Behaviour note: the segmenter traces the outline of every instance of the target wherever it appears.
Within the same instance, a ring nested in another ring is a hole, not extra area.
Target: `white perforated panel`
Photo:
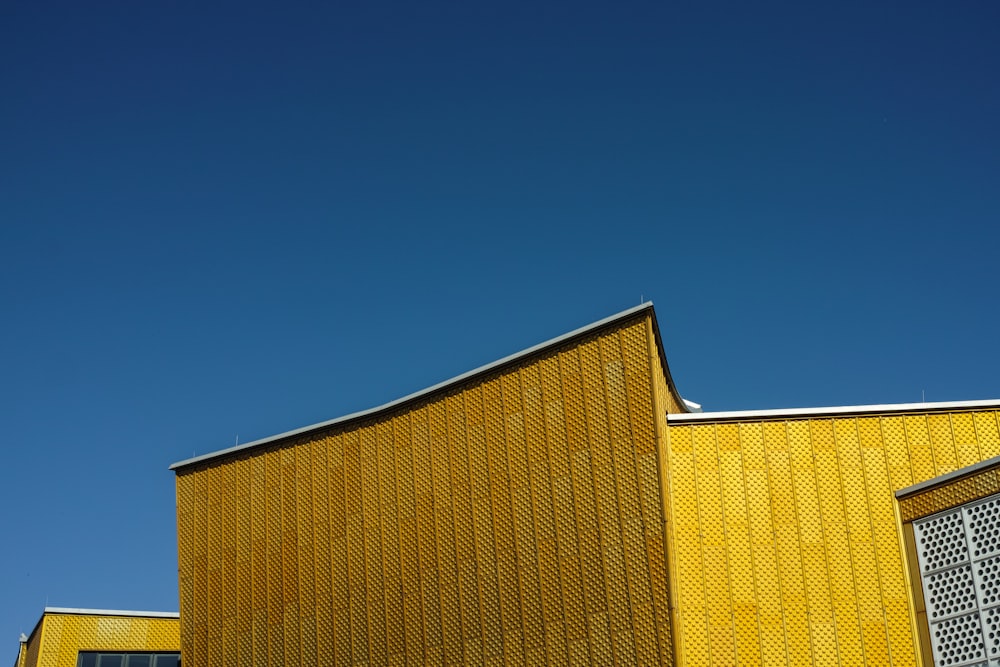
[[[953,566],[968,561],[968,549],[964,531],[962,512],[958,509],[913,523],[918,553],[920,557],[921,572],[930,572]]]
[[[969,507],[965,511],[970,538],[969,543],[973,558],[979,558],[996,554],[1000,554],[1000,504],[1000,498],[993,498]]]
[[[925,603],[930,620],[940,620],[972,611],[978,608],[972,571],[970,564],[960,566],[924,576]]]
[[[991,660],[995,660],[1000,659],[1000,608],[993,608],[988,610],[982,615],[983,621],[983,631],[985,635],[985,644],[987,655]]]
[[[979,607],[990,607],[1000,604],[1000,556],[995,556],[975,562],[972,570],[975,579],[976,587],[980,592],[978,600]]]
[[[913,523],[922,586],[930,631],[934,664],[939,667],[974,667],[1000,664],[1000,496],[993,496]]]
[[[935,657],[935,664],[944,667],[960,666],[983,660],[986,656],[980,621],[978,613],[974,612],[967,615],[945,620],[932,625],[932,646]]]

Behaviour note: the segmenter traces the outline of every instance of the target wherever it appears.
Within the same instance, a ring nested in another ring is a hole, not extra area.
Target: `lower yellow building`
[[[918,538],[935,515],[908,511],[908,490],[1000,454],[996,401],[699,414],[680,396],[671,378],[652,305],[647,303],[383,406],[176,464],[181,640],[185,665],[424,664],[896,665],[976,664],[933,638],[958,611],[928,620],[927,579],[920,576]],[[981,629],[993,618],[987,589],[977,620]],[[960,626],[969,633],[973,622],[965,609]],[[970,569],[987,561],[969,558]]]
[[[29,636],[23,637],[15,667],[180,667],[180,642],[178,613],[78,609],[47,607]]]

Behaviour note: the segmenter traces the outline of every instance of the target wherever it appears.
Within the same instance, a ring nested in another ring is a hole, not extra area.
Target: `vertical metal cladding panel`
[[[534,366],[521,370],[521,383],[523,394],[526,439],[532,502],[534,513],[540,586],[547,662],[554,664],[564,664],[567,660],[567,646],[559,573],[556,539],[555,515],[553,505],[551,479],[551,464],[545,439],[544,420],[540,368]]]
[[[461,623],[461,646],[465,661],[479,663],[482,659],[482,634],[478,594],[478,581],[472,505],[472,491],[469,474],[468,436],[463,394],[455,394],[446,399],[446,417],[450,472],[450,487],[453,491],[453,503],[455,534],[455,548],[458,594]]]
[[[943,474],[959,468],[959,464],[952,432],[950,414],[931,414],[925,416],[935,463],[935,469],[938,474]]]
[[[633,470],[638,489],[640,516],[632,522],[630,536],[634,557],[633,612],[639,661],[644,664],[660,663],[665,657],[665,651],[659,644],[654,597],[654,589],[663,588],[656,583],[662,578],[662,559],[656,555],[662,550],[662,491],[657,474],[656,424],[645,416],[654,413],[652,370],[648,330],[633,328],[622,331],[620,337],[622,345],[627,397],[629,408],[633,464],[626,467],[629,474]]]
[[[79,650],[115,651],[179,651],[181,643],[180,623],[178,619],[135,616],[112,616],[85,614],[46,613],[38,628],[29,641],[24,663],[26,667],[76,667]]]
[[[667,664],[671,655],[662,486],[653,414],[670,391],[654,389],[649,318],[645,314],[407,407],[232,458],[203,463],[178,472],[178,513],[186,664],[540,664]]]
[[[667,413],[680,411],[679,400],[668,384],[662,358],[650,321],[647,330],[647,352],[650,369],[654,420],[652,425],[655,443],[653,453],[644,455],[646,468],[644,490],[655,479],[659,493],[647,493],[644,505],[646,518],[647,546],[650,556],[650,576],[655,614],[660,664],[671,664],[675,663],[675,631],[677,619],[671,611],[676,605],[676,588],[678,561],[671,542],[668,521],[673,506],[671,499],[674,489],[669,464],[671,443],[666,418]],[[659,507],[654,509],[650,503],[659,500]],[[658,513],[660,521],[652,520]]]
[[[674,563],[672,583],[677,602],[677,649],[683,665],[779,665],[914,665],[917,659],[910,598],[894,504],[893,492],[996,454],[1000,445],[995,411],[939,413],[734,422],[668,425],[667,469],[669,542]],[[902,511],[931,513],[942,501],[927,493]],[[994,486],[979,480],[978,486],[953,490],[950,499],[980,497]]]
[[[194,556],[196,552],[197,508],[200,502],[195,492],[197,476],[189,475],[178,475],[176,479],[176,498],[178,515],[177,520],[178,543],[185,545],[186,558],[179,560],[178,582],[180,607],[189,610],[188,615],[180,619],[180,628],[182,643],[190,651],[194,641],[194,630],[193,615],[190,610],[194,608]],[[193,659],[189,654],[188,660]]]
[[[763,429],[761,423],[739,424],[740,450],[743,455],[745,468],[744,473],[750,536],[752,547],[752,565],[754,588],[754,606],[758,617],[759,659],[765,665],[777,665],[787,662],[787,648],[784,623],[781,613],[781,597],[774,524],[770,499],[767,461]],[[739,654],[746,658],[747,664],[752,664],[758,652],[751,648],[747,646]]]
[[[37,630],[33,633],[24,649],[23,662],[18,663],[18,667],[39,667],[39,661],[40,647],[43,640],[45,628],[45,620],[44,617]]]
[[[266,663],[277,664],[283,662],[283,640],[281,632],[283,617],[282,593],[283,589],[281,542],[282,537],[281,508],[280,452],[273,450],[262,453],[265,460],[266,528],[266,559],[264,579],[266,591],[267,633]],[[199,632],[196,636],[196,649],[194,664],[208,664],[206,642]],[[214,609],[209,609],[210,605],[218,605],[217,599],[207,597],[202,593],[203,597],[195,599],[195,608],[205,607],[205,614],[216,613]]]
[[[369,660],[376,664],[388,664],[386,623],[385,570],[381,530],[382,516],[380,505],[381,491],[379,484],[379,466],[377,453],[378,435],[378,424],[369,424],[361,429],[360,438],[360,469],[362,480],[363,528],[366,592],[365,605],[368,631],[367,635]],[[296,661],[288,664],[301,664]]]
[[[589,635],[591,646],[596,655],[608,658],[614,655],[613,635],[625,624],[624,617],[627,612],[620,542],[620,525],[617,514],[607,417],[607,406],[602,375],[600,350],[596,340],[580,346],[579,355],[589,447],[587,460],[584,464],[584,473],[589,472],[591,479],[583,479],[583,483],[590,487],[593,496],[600,565],[598,569],[591,572],[595,582],[594,610],[590,612]]]
[[[454,515],[454,501],[457,491],[452,485],[449,444],[447,437],[447,406],[442,401],[429,405],[430,438],[435,515],[435,529],[437,540],[437,552],[442,620],[444,661],[449,664],[461,663],[464,655],[462,637],[460,596],[456,550],[456,529]]]
[[[619,501],[619,491],[616,484],[616,463],[614,455],[614,432],[611,417],[616,407],[620,409],[624,406],[620,396],[612,403],[611,390],[606,381],[607,365],[615,363],[605,357],[613,349],[614,341],[607,347],[596,340],[581,347],[581,357],[585,390],[588,398],[588,419],[591,429],[592,455],[595,469],[594,476],[608,599],[609,642],[616,663],[627,664],[635,660],[634,644],[631,640],[631,603],[628,593],[624,544],[622,539],[624,518]]]
[[[222,526],[225,531],[236,536],[235,540],[229,540],[223,550],[220,584],[225,590],[239,590],[236,580],[237,570],[237,551],[239,543],[237,515],[238,509],[242,502],[241,495],[243,490],[236,482],[236,472],[243,469],[234,467],[224,471],[222,482],[227,488],[238,489],[236,502],[224,504],[222,512]],[[231,596],[224,608],[220,630],[223,648],[223,660],[218,664],[235,667],[238,663],[237,610],[239,606],[238,596]]]
[[[878,420],[874,418],[849,419],[847,432],[856,433],[855,437],[848,436],[851,446],[859,455],[860,475],[865,484],[860,496],[850,499],[856,507],[856,513],[870,528],[866,542],[862,545],[866,566],[872,568],[870,572],[863,573],[865,604],[862,609],[863,642],[867,659],[887,663],[889,659],[888,637],[886,633],[884,595],[885,578],[879,553],[881,544],[880,534],[884,528],[876,515],[881,508],[891,508],[890,502],[879,503],[880,498],[892,499],[887,490],[885,458],[883,452]]]
[[[913,472],[909,453],[907,445],[904,418],[900,416],[890,416],[881,419],[881,431],[889,473],[889,483],[894,488],[904,488],[913,484]]]
[[[951,415],[952,431],[958,458],[958,464],[960,468],[969,466],[981,460],[974,421],[972,413],[960,413]]]
[[[346,594],[350,619],[349,630],[349,649],[346,653],[348,659],[354,661],[367,661],[369,656],[368,647],[368,635],[366,569],[364,522],[365,508],[362,491],[361,442],[360,433],[356,430],[344,433],[344,457],[345,491],[344,512],[346,516],[346,541],[345,545],[347,577]],[[279,576],[277,571],[273,576]]]
[[[722,424],[717,430],[716,434],[720,460],[720,473],[723,507],[730,566],[729,570],[733,615],[733,627],[736,639],[735,654],[737,662],[751,663],[760,661],[760,645],[754,584],[754,571],[750,535],[743,458],[741,454],[739,426],[735,424]]]
[[[315,524],[312,473],[313,465],[312,458],[313,442],[306,442],[295,448],[297,560],[298,588],[298,605],[301,629],[299,639],[300,656],[317,656],[316,617],[316,583],[314,530]]]
[[[657,557],[663,543],[663,486],[654,474],[658,464],[650,460],[657,450],[655,422],[648,415],[658,410],[654,403],[654,366],[650,359],[652,335],[648,321],[635,326],[623,328],[618,335],[605,337],[595,355],[590,353],[589,364],[583,363],[586,347],[581,347],[581,367],[584,377],[584,387],[594,386],[596,378],[585,371],[593,371],[594,355],[602,366],[605,412],[598,410],[589,422],[595,469],[595,488],[605,562],[612,650],[623,663],[666,663],[672,656],[668,631],[670,621],[664,605],[653,600],[654,590],[667,588],[663,557]],[[627,599],[631,614],[622,630],[615,628],[614,620]],[[623,587],[619,562],[616,557],[620,552],[624,561],[628,587]],[[621,542],[612,532],[616,518],[621,528]],[[611,464],[614,475],[602,474],[601,468]],[[600,660],[602,654],[599,646],[593,646],[595,659]],[[616,501],[619,509],[616,517],[608,516]],[[600,417],[608,415],[607,423]]]
[[[672,516],[668,519],[671,530],[671,546],[677,563],[673,583],[678,592],[676,649],[683,665],[708,665],[709,632],[705,586],[705,569],[702,554],[702,538],[693,447],[693,425],[670,428],[670,467]]]
[[[250,483],[249,496],[251,520],[250,587],[250,606],[252,640],[250,645],[251,659],[254,664],[259,664],[265,661],[256,657],[262,654],[266,659],[267,635],[267,620],[266,616],[267,600],[266,573],[267,531],[266,490],[265,456],[257,456],[250,461]],[[182,595],[181,609],[189,609],[193,602],[185,602]],[[182,644],[186,652],[189,640],[182,636]],[[182,537],[179,543],[185,543]],[[182,615],[182,627],[185,619]]]
[[[735,634],[733,624],[733,604],[726,546],[726,526],[723,508],[720,464],[716,429],[715,425],[700,425],[695,427],[693,442],[700,526],[702,558],[705,564],[704,578],[706,594],[711,661],[718,664],[735,664]]]
[[[236,545],[233,563],[234,570],[230,575],[230,583],[237,591],[235,628],[236,654],[233,659],[234,664],[245,665],[251,663],[252,647],[252,541],[252,522],[250,496],[252,487],[252,472],[250,466],[240,466],[235,468],[236,475],[233,482],[238,490],[235,515],[234,519],[237,533]]]
[[[600,546],[595,503],[592,484],[592,469],[588,450],[582,376],[579,355],[574,351],[560,354],[563,423],[559,429],[558,445],[566,473],[560,480],[562,496],[571,501],[566,507],[560,507],[564,532],[572,542],[572,551],[566,550],[567,577],[574,582],[570,587],[573,639],[579,642],[579,654],[592,661],[597,659],[597,651],[593,641],[594,614],[600,614],[606,603],[600,564]]]
[[[40,647],[40,661],[42,665],[56,664],[68,660],[76,647],[85,642],[84,635],[96,635],[95,619],[88,618],[78,623],[67,623],[65,617],[56,616],[47,619],[46,636],[47,641]],[[103,636],[99,639],[104,640]]]
[[[487,443],[485,398],[483,389],[479,387],[466,393],[466,409],[467,419],[470,485],[472,493],[472,506],[475,549],[474,558],[477,568],[477,594],[481,625],[483,662],[487,664],[503,664],[503,631],[497,568],[497,544],[494,533],[493,518],[493,508],[489,462],[489,447]]]
[[[316,655],[318,664],[332,664],[335,660],[335,609],[332,577],[330,507],[331,502],[329,477],[331,465],[329,458],[330,438],[322,438],[310,443],[311,473],[310,477],[312,506],[309,510],[312,515],[314,573],[314,599]],[[251,662],[249,656],[242,664]]]
[[[809,663],[813,657],[810,644],[809,611],[803,560],[809,555],[802,549],[802,535],[799,529],[799,509],[796,504],[795,472],[789,442],[789,424],[782,422],[763,423],[765,449],[767,454],[774,521],[776,532],[779,578],[781,588],[786,634],[786,643],[789,662],[793,665]],[[805,516],[807,525],[812,517]]]
[[[328,482],[330,537],[331,550],[330,557],[332,601],[320,600],[318,604],[330,604],[333,608],[334,638],[334,653],[337,663],[345,663],[352,658],[352,633],[350,559],[348,552],[348,519],[356,504],[352,497],[348,496],[349,486],[347,463],[347,437],[340,434],[330,437],[327,453],[329,469]],[[255,659],[263,653],[255,649]]]
[[[667,519],[671,513],[671,495],[673,491],[669,461],[670,440],[666,417],[667,413],[680,411],[679,401],[668,385],[656,339],[650,322],[647,336],[649,361],[651,367],[653,398],[656,476],[659,485],[661,506],[658,510],[663,519],[648,536],[651,562],[651,580],[655,607],[658,620],[657,629],[661,663],[670,664],[674,663],[675,617],[670,611],[676,604],[676,579],[677,560],[669,536]]]
[[[540,591],[537,548],[535,536],[529,475],[528,455],[525,440],[525,426],[520,377],[515,372],[502,376],[502,398],[506,419],[505,429],[510,471],[510,483],[512,499],[511,511],[514,530],[514,544],[521,600],[521,618],[524,661],[529,664],[544,659],[545,645],[543,615]]]
[[[491,516],[495,546],[494,562],[496,567],[498,612],[501,625],[503,656],[506,664],[524,664],[524,635],[521,620],[521,594],[518,574],[515,529],[513,521],[510,466],[506,444],[506,418],[501,381],[493,378],[483,386],[484,423],[488,453],[489,480],[491,500]]]
[[[299,447],[295,446],[280,451],[280,491],[281,495],[280,564],[282,577],[281,598],[283,618],[281,622],[283,660],[291,664],[298,664],[300,657],[300,639],[302,628],[298,597],[299,591],[298,562],[298,527],[296,505],[296,498],[299,490],[296,467],[296,452]],[[209,658],[214,658],[211,664],[219,664],[216,659],[221,659],[218,644],[213,641],[210,646]],[[222,496],[224,491],[220,490],[218,495]]]
[[[565,372],[557,355],[540,363],[545,424],[545,438],[549,457],[556,530],[556,553],[567,642],[570,646],[569,657],[571,662],[586,658],[588,653],[586,641],[587,633],[583,585],[579,544],[580,538],[576,517],[576,505],[571,474],[570,447],[567,434],[566,411],[562,378]]]
[[[823,536],[828,567],[829,586],[836,636],[835,654],[843,664],[862,664],[863,658],[861,647],[861,627],[858,615],[858,592],[856,588],[849,544],[849,533],[845,503],[845,491],[843,487],[833,421],[828,419],[820,419],[809,422],[814,455],[818,497],[824,532]],[[838,664],[827,657],[824,664]]]
[[[402,620],[403,657],[407,662],[416,663],[422,660],[421,646],[423,637],[421,615],[421,601],[417,507],[414,480],[412,434],[409,415],[394,417],[392,424],[392,433],[394,452],[394,477],[398,502],[400,579],[400,612]]]
[[[226,524],[227,504],[223,504],[222,493],[228,471],[221,468],[216,468],[209,471],[207,488],[208,500],[207,518],[209,527],[206,555],[207,565],[207,593],[210,598],[226,602],[221,596],[224,587],[223,576],[227,545],[223,536],[228,535],[228,528]],[[223,634],[223,624],[226,617],[228,604],[221,604],[215,613],[206,613],[204,625],[210,665],[219,665],[223,662],[222,657],[225,638]]]
[[[980,412],[974,414],[974,424],[981,457],[984,460],[1000,455],[1000,429],[997,420],[997,414],[994,412]]]
[[[400,520],[398,506],[397,475],[394,444],[393,422],[387,419],[376,426],[376,441],[381,524],[382,560],[382,570],[384,574],[384,597],[386,625],[386,650],[391,661],[405,661],[405,632],[402,575],[400,555]]]

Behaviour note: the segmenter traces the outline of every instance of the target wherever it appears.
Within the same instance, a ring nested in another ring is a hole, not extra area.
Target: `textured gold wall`
[[[180,469],[177,478],[183,661],[188,666],[260,664],[671,664],[663,511],[657,441],[651,368],[658,367],[650,311],[514,367],[372,420]]]
[[[677,422],[668,427],[670,505],[668,527],[676,600],[676,645],[681,665],[914,665],[916,660],[910,588],[904,566],[894,491],[1000,454],[997,415],[994,411],[962,412],[691,424]]]
[[[78,651],[178,651],[180,647],[180,628],[178,618],[161,618],[83,614],[46,613],[33,633],[27,644],[24,659],[24,667],[76,667]]]

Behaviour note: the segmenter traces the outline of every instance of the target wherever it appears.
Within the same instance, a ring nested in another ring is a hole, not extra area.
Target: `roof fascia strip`
[[[167,618],[174,619],[179,618],[179,612],[138,611],[122,610],[110,610],[78,608],[52,607],[44,607],[44,613],[49,614],[60,614],[83,615],[137,617],[160,618]]]
[[[821,416],[824,415],[936,411],[963,409],[1000,408],[1000,398],[986,400],[884,404],[826,407],[808,408],[794,408],[673,414],[667,414],[667,420],[672,423],[765,418]]]

